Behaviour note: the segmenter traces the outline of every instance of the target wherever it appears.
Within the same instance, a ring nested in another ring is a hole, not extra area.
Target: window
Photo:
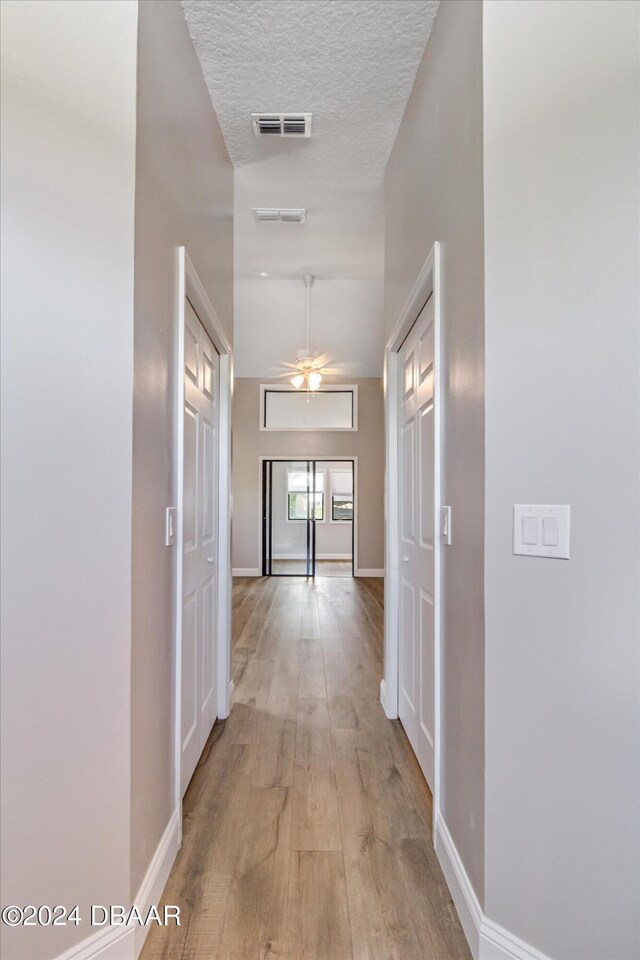
[[[331,518],[332,522],[349,522],[353,520],[353,473],[351,469],[348,470],[331,470]]]
[[[324,521],[324,472],[317,471],[315,478],[315,509],[309,515],[309,501],[314,504],[314,494],[309,489],[313,484],[313,475],[307,471],[287,470],[287,521],[305,521],[309,518],[318,521]]]
[[[305,390],[298,391],[280,386],[263,384],[261,388],[260,430],[293,431],[357,431],[357,385],[335,385],[323,387],[310,397]]]
[[[353,496],[332,495],[332,521],[353,521]]]

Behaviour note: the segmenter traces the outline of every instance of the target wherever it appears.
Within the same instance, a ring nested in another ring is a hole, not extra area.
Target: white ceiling
[[[314,282],[311,292],[311,327],[310,346],[312,353],[319,353],[329,369],[346,378],[381,376],[383,352],[383,326],[380,321],[383,292],[383,279],[319,279]],[[297,351],[305,347],[305,314],[306,292],[302,279],[257,278],[238,281],[235,286],[234,369],[238,377],[275,377],[286,371],[281,361],[294,362]]]
[[[312,273],[322,281],[382,278],[384,267],[383,174],[438,7],[438,0],[183,0],[186,17],[231,157],[235,167],[235,250],[236,294],[243,281],[264,275],[300,284],[303,273]],[[302,111],[313,113],[312,137],[304,140],[257,138],[253,132],[249,115],[253,112]],[[252,207],[306,207],[306,224],[255,222]],[[382,302],[373,318],[369,304],[350,318],[355,330],[368,337],[382,322]],[[255,313],[243,313],[237,296],[236,337],[244,325],[268,346],[267,333]],[[300,315],[292,316],[291,356],[299,346]],[[235,353],[238,375],[263,375],[243,373],[242,357]]]

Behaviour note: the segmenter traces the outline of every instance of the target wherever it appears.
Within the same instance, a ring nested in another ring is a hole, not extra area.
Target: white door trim
[[[442,406],[443,402],[441,353],[442,295],[440,268],[440,243],[435,241],[399,314],[385,349],[385,428],[386,432],[385,471],[385,586],[384,675],[381,683],[380,700],[386,715],[391,719],[398,718],[399,680],[399,573],[400,567],[398,497],[398,448],[399,378],[398,352],[430,296],[434,296],[435,406],[435,458],[434,465],[435,555],[434,638],[435,642],[434,741],[434,830],[440,808],[440,692],[441,648],[441,552],[439,515],[441,499]]]
[[[183,467],[184,435],[183,427],[185,299],[189,300],[220,356],[218,463],[218,573],[216,619],[216,672],[218,717],[224,720],[230,713],[231,681],[231,414],[233,371],[232,346],[184,247],[177,249],[178,261],[176,351],[174,416],[176,441],[174,453],[175,501],[177,508],[177,532],[175,548],[174,607],[175,625],[174,674],[174,785],[175,809],[179,815],[180,831],[182,822],[181,761],[182,617],[183,537]]]
[[[299,462],[314,461],[320,462],[353,461],[354,514],[353,523],[353,577],[372,576],[371,572],[361,572],[358,567],[358,508],[359,504],[358,481],[358,457],[354,455],[342,454],[335,456],[330,456],[322,454],[297,457],[292,455],[286,456],[265,455],[259,457],[258,463],[259,493],[261,506],[263,501],[263,470],[262,465],[264,461],[295,461]],[[261,520],[258,541],[258,558],[260,575],[262,570],[262,522]]]

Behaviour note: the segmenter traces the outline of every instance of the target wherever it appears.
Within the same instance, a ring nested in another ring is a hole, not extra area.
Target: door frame
[[[216,630],[215,654],[217,717],[222,720],[229,715],[232,695],[231,668],[231,417],[233,374],[233,359],[231,343],[201,282],[185,247],[177,248],[178,270],[175,341],[175,366],[174,415],[175,419],[174,472],[175,481],[174,500],[177,506],[177,526],[175,547],[174,582],[174,786],[175,808],[179,816],[181,838],[182,826],[181,755],[182,642],[183,537],[184,369],[185,301],[188,299],[220,357],[219,378],[218,475],[216,506],[218,519],[217,551]]]
[[[286,456],[268,455],[261,455],[258,459],[259,501],[262,509],[264,497],[263,463],[271,461],[312,462],[316,463],[342,461],[353,463],[354,515],[352,523],[352,577],[356,579],[359,575],[357,550],[358,516],[359,495],[358,490],[358,457],[354,455],[344,454],[333,456],[323,454],[318,456],[312,455],[297,457],[293,455]],[[264,551],[262,513],[260,515],[258,552],[259,564],[258,568],[262,577]],[[277,575],[273,576],[289,576],[289,575]]]
[[[398,427],[399,405],[399,350],[430,297],[434,296],[434,353],[436,374],[434,388],[435,411],[434,422],[435,435],[434,440],[434,562],[435,566],[434,601],[434,763],[433,818],[434,829],[440,807],[441,684],[441,550],[440,527],[443,402],[441,349],[442,322],[441,244],[435,241],[398,316],[385,347],[384,383],[385,387],[385,509],[386,517],[385,542],[384,667],[380,690],[380,701],[387,718],[398,719],[399,685],[400,556],[399,539],[400,524],[399,507],[399,440]]]

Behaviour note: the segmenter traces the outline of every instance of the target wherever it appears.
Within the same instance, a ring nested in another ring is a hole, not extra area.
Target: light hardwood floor
[[[184,799],[184,842],[161,901],[181,906],[182,926],[151,929],[141,960],[466,960],[471,956],[431,844],[431,798],[399,722],[386,720],[378,702],[382,652],[382,581],[343,579],[234,579],[234,705],[228,721],[216,724]]]

